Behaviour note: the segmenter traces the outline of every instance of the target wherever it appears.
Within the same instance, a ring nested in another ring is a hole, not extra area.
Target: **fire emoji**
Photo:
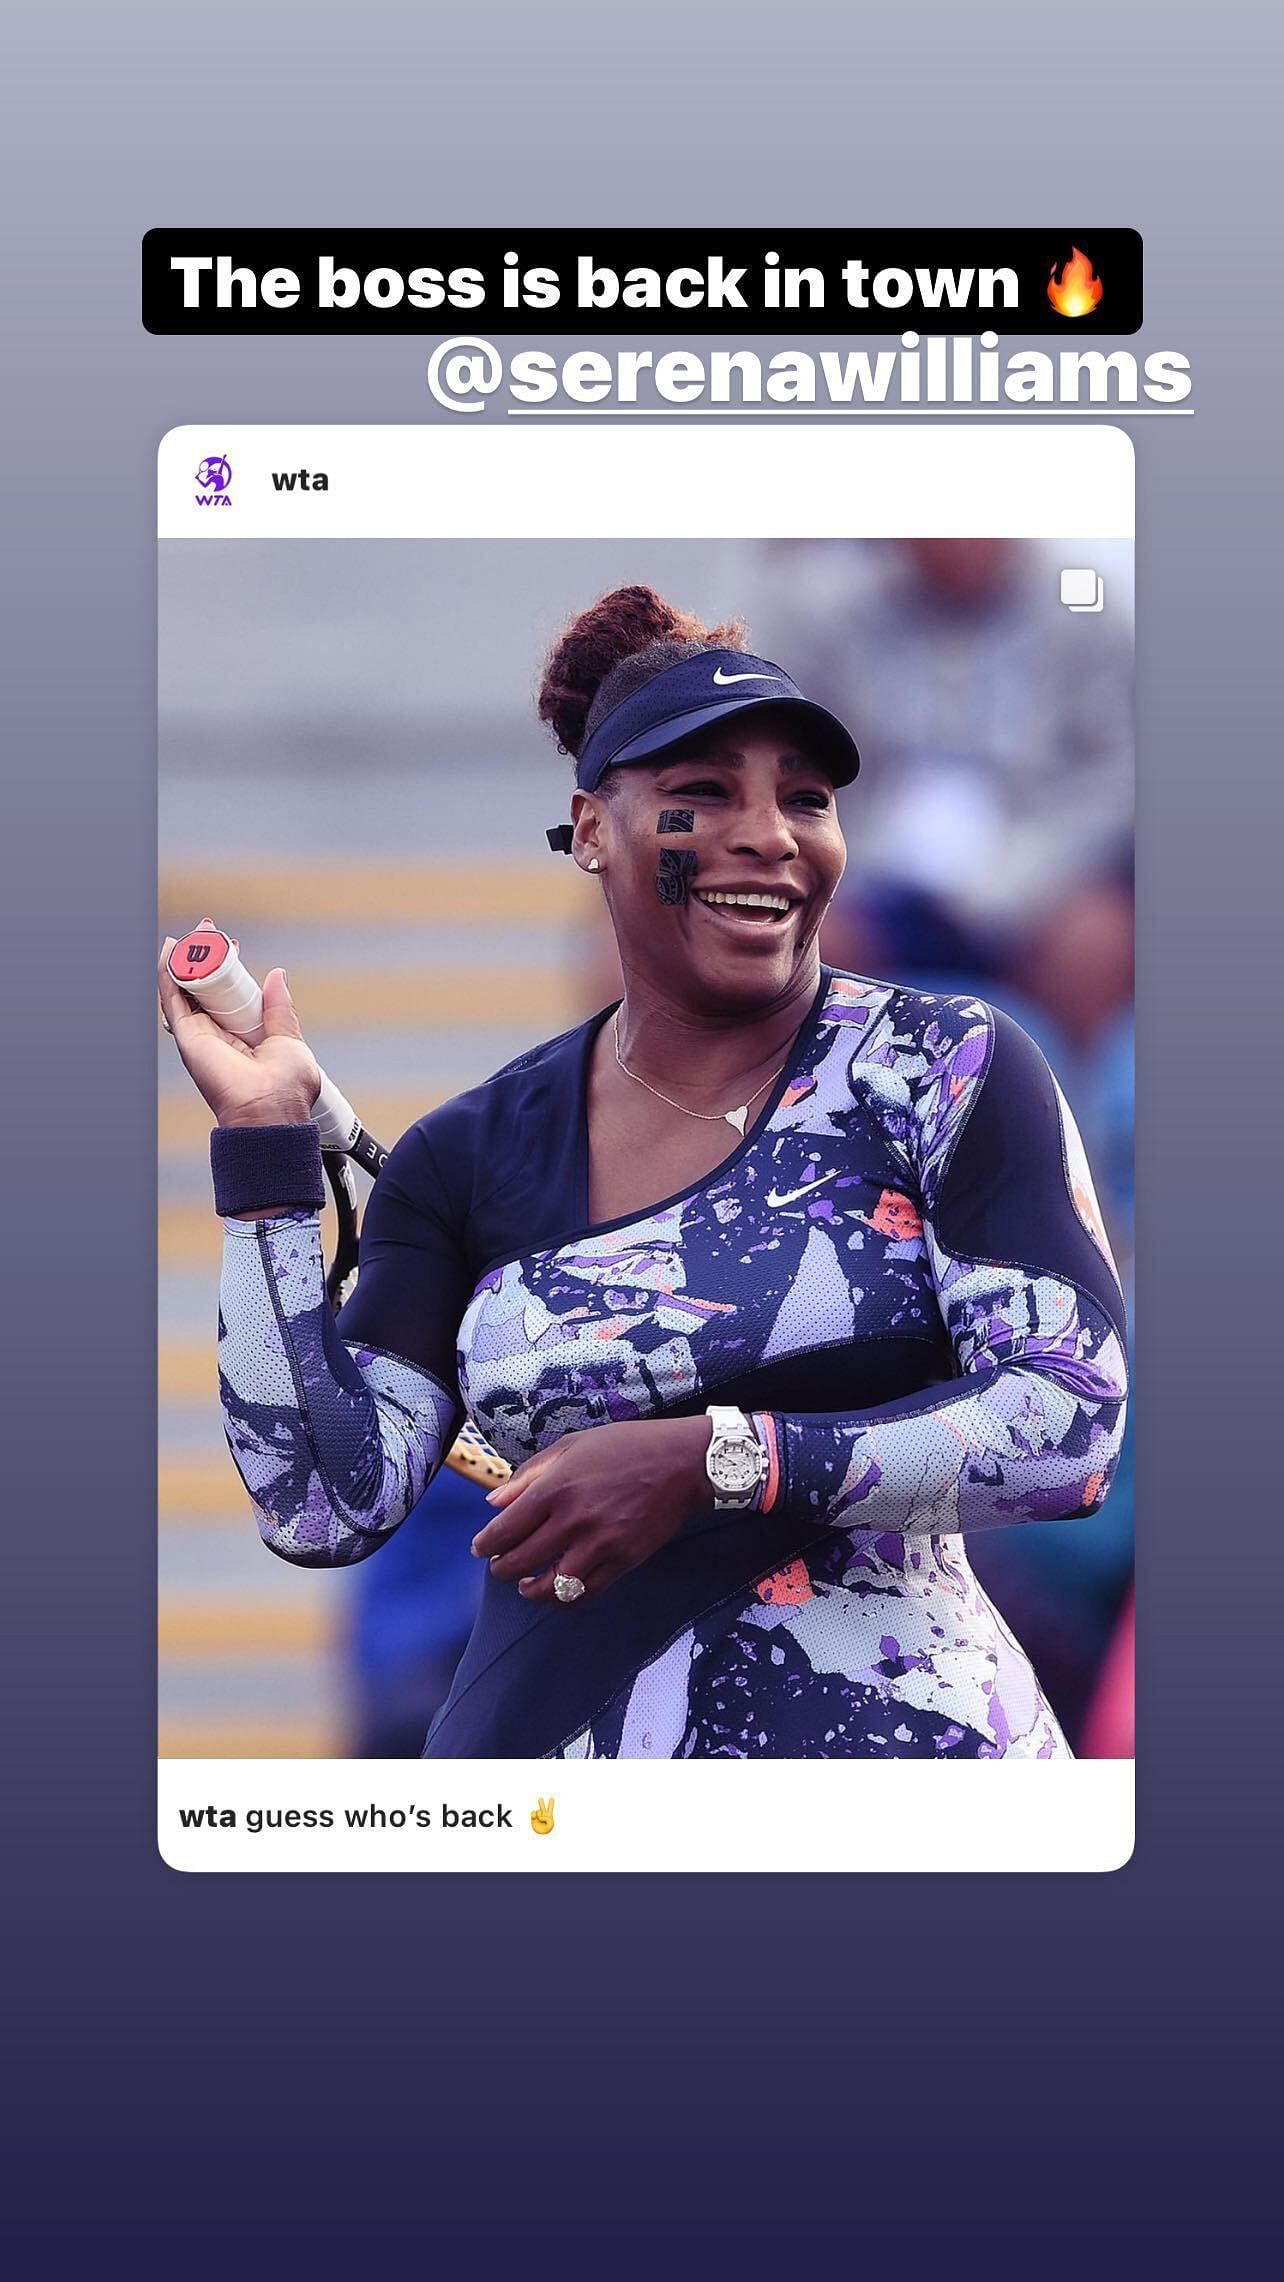
[[[1062,264],[1060,278],[1057,273],[1057,264],[1053,264],[1047,289],[1048,298],[1055,311],[1068,318],[1077,318],[1091,313],[1101,301],[1104,288],[1094,271],[1090,258],[1074,245],[1070,260]]]

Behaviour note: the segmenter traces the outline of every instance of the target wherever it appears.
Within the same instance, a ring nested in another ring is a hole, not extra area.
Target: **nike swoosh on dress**
[[[818,1179],[790,1192],[779,1193],[774,1190],[770,1191],[766,1199],[768,1208],[777,1209],[797,1201],[837,1177],[836,1171],[831,1171]]]

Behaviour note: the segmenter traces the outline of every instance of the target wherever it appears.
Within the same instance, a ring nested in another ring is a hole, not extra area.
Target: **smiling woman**
[[[609,595],[571,625],[549,660],[539,708],[576,764],[571,823],[549,837],[600,883],[624,972],[624,999],[417,1122],[393,1151],[367,1205],[359,1286],[336,1324],[325,1304],[317,1213],[321,1191],[312,1063],[279,970],[264,987],[265,1044],[236,1052],[163,976],[162,992],[180,1052],[219,1118],[212,1159],[226,1234],[220,1349],[227,1436],[272,1550],[303,1564],[349,1563],[377,1550],[421,1495],[465,1413],[514,1466],[473,1546],[488,1568],[478,1624],[426,1746],[429,1756],[1064,1756],[1067,1748],[1028,1663],[969,1570],[967,1531],[1094,1511],[1118,1460],[1125,1397],[1122,1305],[1077,1135],[1051,1073],[1023,1031],[976,999],[927,995],[821,966],[817,938],[846,856],[833,793],[860,768],[851,736],[733,625],[708,630],[636,586]]]

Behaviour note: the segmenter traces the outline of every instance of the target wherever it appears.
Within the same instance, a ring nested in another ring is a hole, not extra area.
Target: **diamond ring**
[[[586,1589],[582,1580],[577,1577],[559,1572],[555,1574],[553,1582],[554,1593],[560,1603],[569,1604],[574,1602],[584,1595]]]

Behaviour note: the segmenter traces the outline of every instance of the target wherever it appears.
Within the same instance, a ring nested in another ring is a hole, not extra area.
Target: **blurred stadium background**
[[[1082,1126],[1131,1300],[1131,547],[1007,542],[445,542],[221,542],[162,544],[159,587],[160,931],[178,934],[207,911],[237,936],[254,972],[284,963],[311,1044],[380,1139],[617,995],[613,950],[589,882],[546,848],[544,829],[567,815],[570,768],[535,718],[532,698],[547,645],[572,612],[613,585],[643,580],[707,619],[746,616],[753,643],[852,721],[866,770],[843,804],[853,863],[824,948],[840,964],[980,992],[1010,1007],[1044,1045]],[[215,1334],[220,1228],[211,1204],[206,1112],[162,1033],[159,1044],[160,1749],[166,1757],[414,1755],[471,1623],[478,1491],[447,1473],[378,1556],[346,1572],[295,1571],[265,1553],[224,1443],[217,1406]],[[1027,1647],[1078,1751],[1115,1755],[1130,1748],[1131,1457],[1099,1518],[970,1538],[973,1565]],[[1075,616],[1058,603],[1059,568],[1089,561],[1105,576],[1106,610]]]

